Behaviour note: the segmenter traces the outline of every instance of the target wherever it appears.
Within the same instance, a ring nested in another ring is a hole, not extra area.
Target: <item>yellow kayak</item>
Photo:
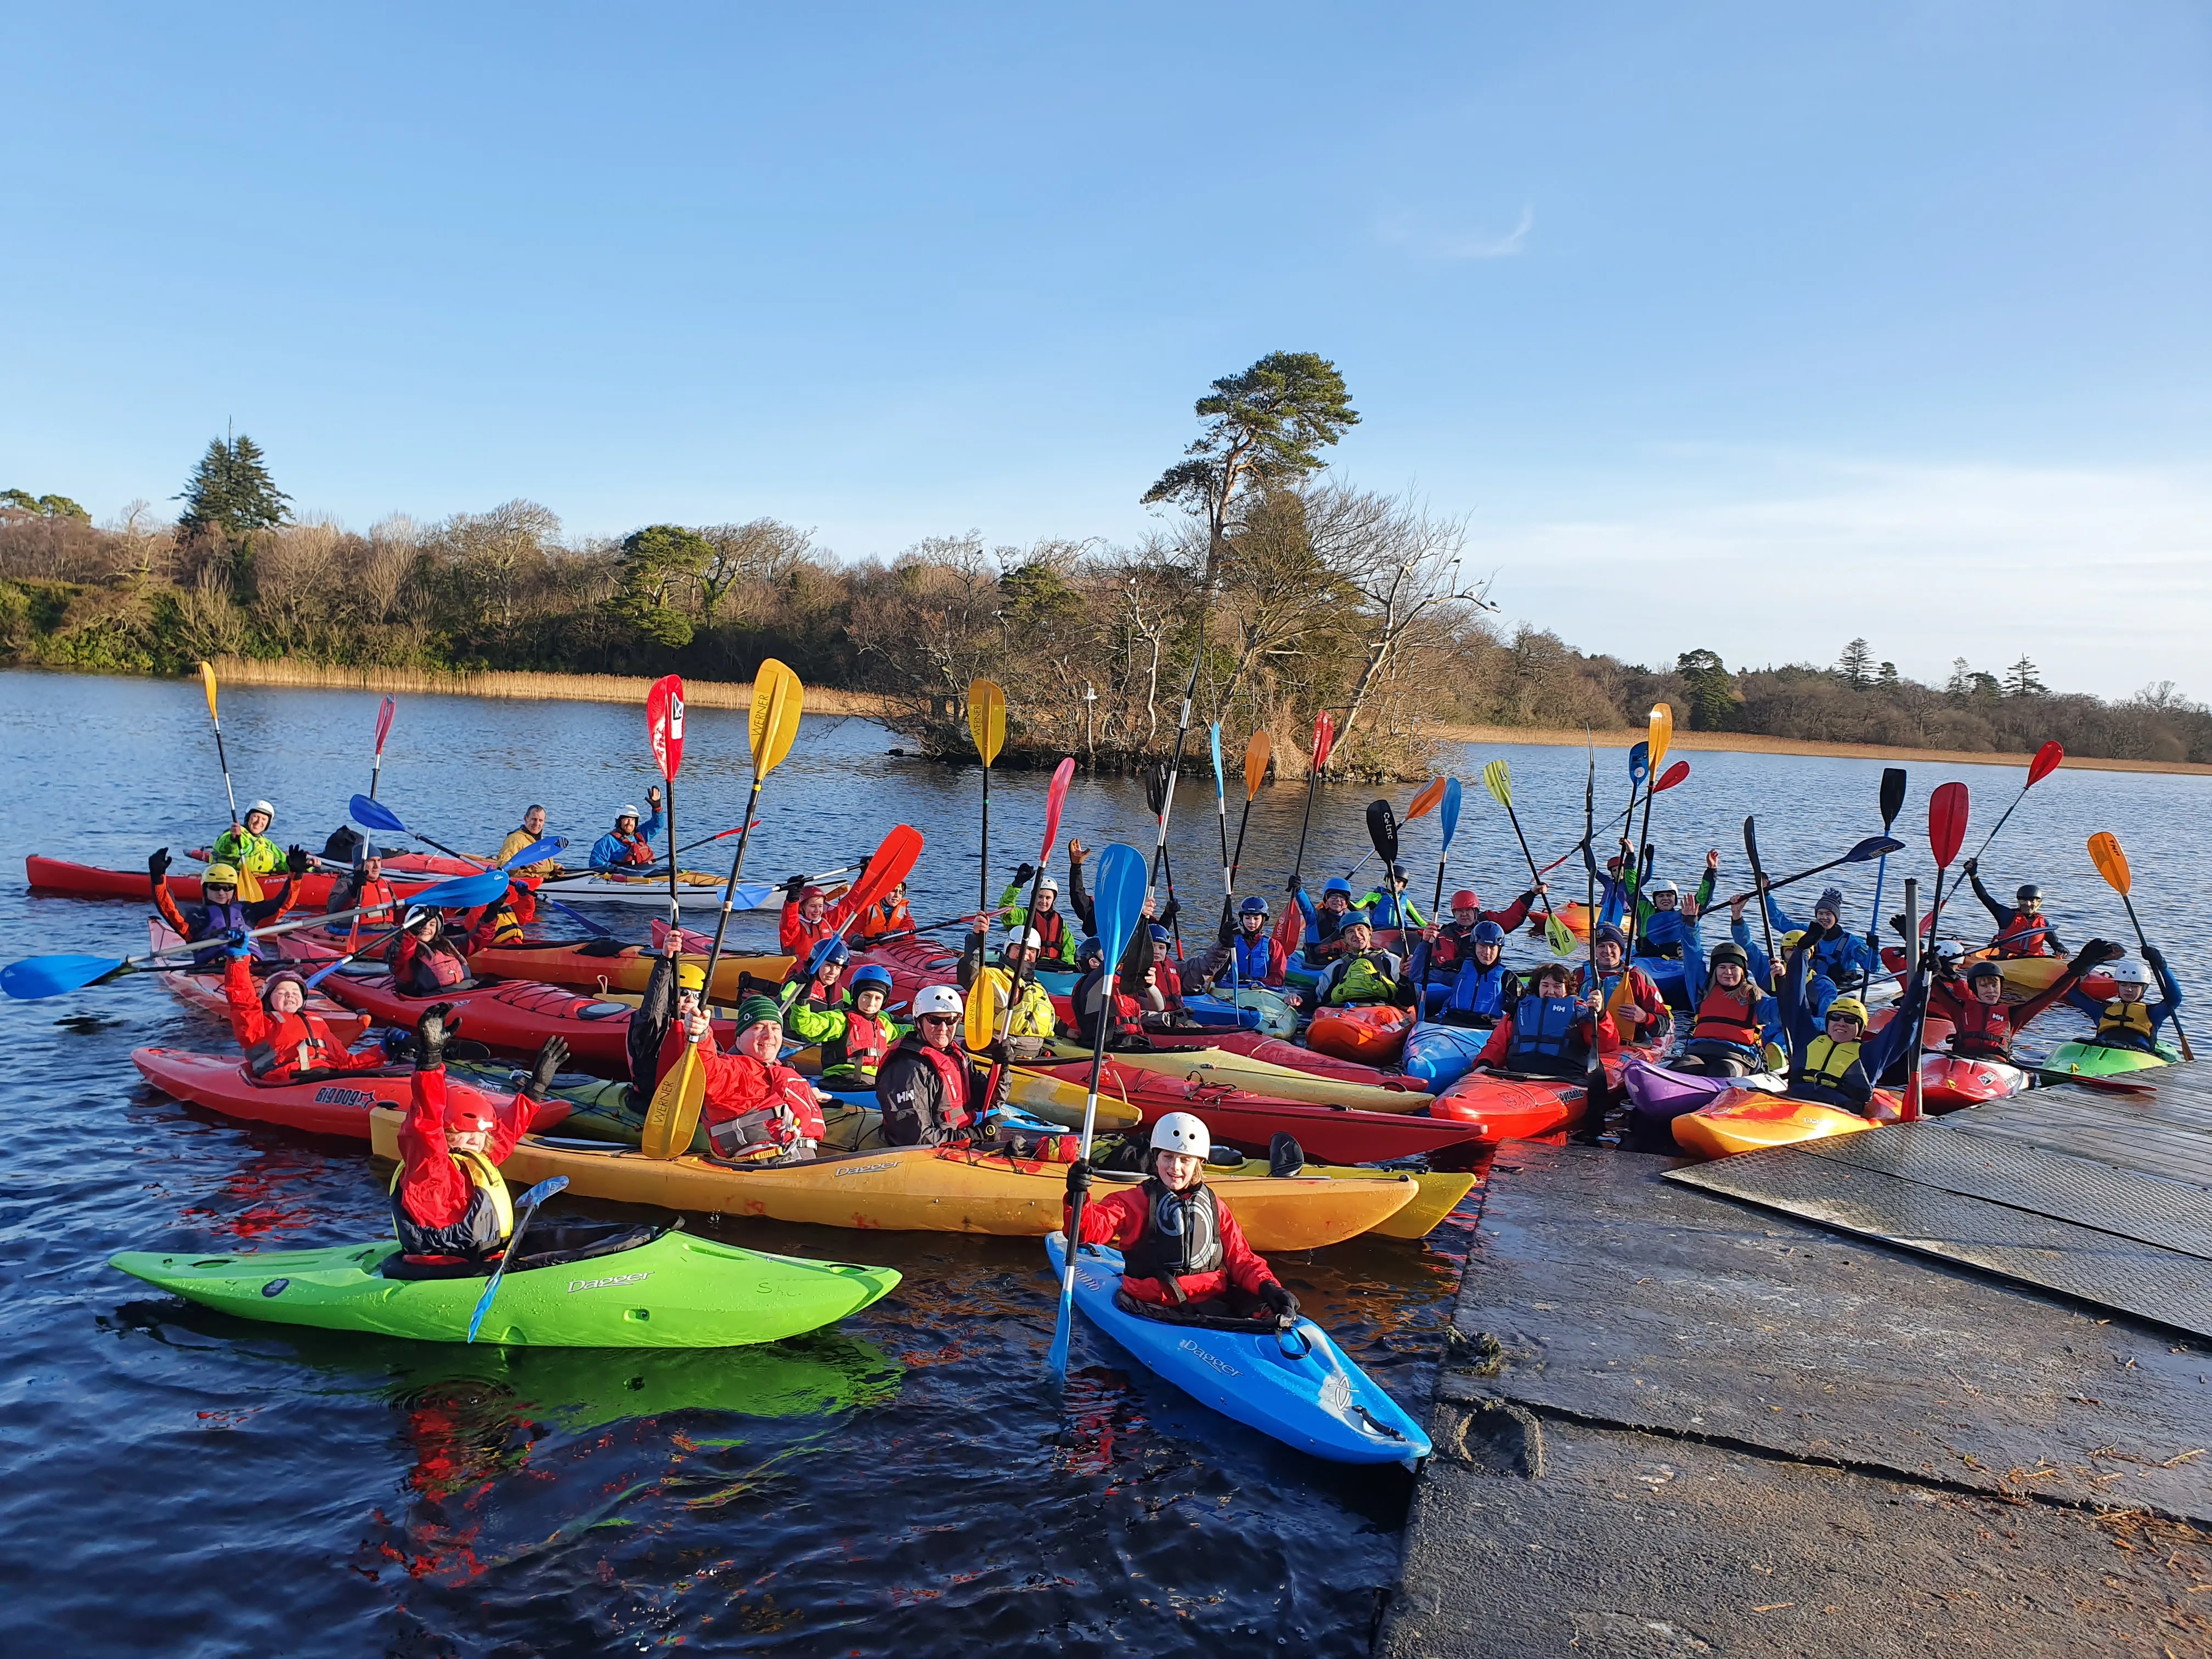
[[[1145,1052],[1111,1052],[1108,1057],[1115,1065],[1232,1088],[1274,1098],[1394,1113],[1407,1113],[1427,1106],[1435,1097],[1428,1093],[1349,1082],[1215,1048]]]
[[[1673,1133],[1678,1146],[1694,1156],[1716,1158],[1865,1131],[1878,1127],[1875,1121],[1849,1110],[1755,1091],[1732,1089],[1720,1095],[1711,1104],[1673,1119]]]
[[[1474,1188],[1477,1178],[1473,1173],[1426,1171],[1412,1175],[1419,1191],[1408,1204],[1370,1229],[1377,1236],[1411,1240],[1424,1238],[1449,1216]],[[1308,1164],[1301,1173],[1310,1175],[1317,1173],[1336,1180],[1391,1180],[1401,1178],[1400,1172],[1360,1167]],[[1242,1169],[1207,1169],[1208,1182],[1245,1180],[1262,1175],[1267,1166],[1262,1160],[1249,1159]]]
[[[470,955],[471,970],[477,975],[533,981],[586,991],[642,993],[660,954],[640,945],[623,945],[605,955],[591,948],[599,941],[483,947]],[[717,1000],[737,1001],[744,979],[769,987],[781,985],[793,964],[791,956],[724,956],[716,965],[712,996]]]
[[[744,1169],[724,1165],[691,1153],[659,1161],[623,1146],[595,1147],[526,1134],[501,1168],[513,1187],[565,1175],[572,1194],[696,1212],[744,1216],[857,1229],[975,1232],[1039,1238],[1063,1226],[1066,1167],[959,1148],[910,1148],[827,1155],[805,1164]],[[1305,1173],[1291,1178],[1258,1176],[1238,1180],[1223,1193],[1255,1250],[1305,1249],[1339,1243],[1373,1228],[1410,1205],[1420,1189],[1411,1176],[1344,1180]],[[401,1113],[380,1109],[371,1113],[372,1147],[378,1157],[396,1161]],[[1116,1177],[1101,1171],[1101,1186]]]

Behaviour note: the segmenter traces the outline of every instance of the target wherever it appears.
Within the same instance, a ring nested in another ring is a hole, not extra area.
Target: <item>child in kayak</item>
[[[840,933],[852,912],[848,903],[842,899],[832,907],[828,895],[821,887],[809,884],[804,877],[793,877],[785,885],[785,897],[779,924],[779,950],[803,961],[813,947]]]
[[[820,1042],[827,1033],[826,1017],[849,1005],[849,998],[838,984],[851,958],[843,939],[833,938],[816,945],[809,954],[796,960],[781,991],[787,999],[785,1024],[797,1041],[807,1043]]]
[[[1381,884],[1352,903],[1352,909],[1366,913],[1376,927],[1417,931],[1429,925],[1407,896],[1409,878],[1402,865],[1392,864]]]
[[[444,931],[442,915],[435,908],[415,905],[405,913],[399,938],[392,950],[391,965],[394,988],[404,995],[433,996],[470,982],[470,969],[461,945]]]
[[[1301,912],[1308,937],[1304,948],[1308,962],[1322,961],[1340,954],[1348,944],[1344,935],[1353,911],[1352,896],[1347,878],[1333,877],[1325,882],[1317,905],[1294,880],[1290,890]]]
[[[265,799],[253,802],[243,815],[243,823],[235,823],[217,837],[210,850],[211,861],[229,866],[239,873],[239,896],[252,902],[264,897],[258,878],[272,873],[287,862],[288,854],[265,835],[273,822],[274,806]],[[304,849],[296,848],[289,850],[305,859]]]
[[[1039,884],[1036,910],[1032,913],[1023,902],[1036,869],[1025,862],[1018,868],[1013,881],[1003,890],[997,911],[1011,931],[1025,924],[1039,936],[1039,967],[1048,969],[1063,969],[1073,966],[1079,934],[1069,924],[1069,915],[1058,908],[1059,883],[1048,874]]]
[[[1496,1069],[1577,1079],[1586,1074],[1593,1042],[1604,1049],[1618,1047],[1617,1030],[1598,990],[1578,998],[1570,991],[1571,974],[1564,963],[1547,962],[1534,972],[1534,988],[1521,997],[1498,1023],[1470,1069]]]
[[[2118,993],[2112,1000],[2100,1004],[2071,984],[2065,996],[2070,1005],[2098,1022],[2096,1030],[2088,1041],[2100,1046],[2154,1053],[2164,1027],[2177,1013],[2183,998],[2179,986],[2157,947],[2146,947],[2143,953],[2149,972],[2141,962],[2118,960],[2109,971]],[[2152,971],[2155,972],[2163,1000],[2154,1006],[2145,1000]]]
[[[1996,902],[1979,880],[1978,859],[1968,859],[1963,866],[1976,896],[1999,926],[1990,944],[2000,957],[2008,959],[2066,954],[2066,949],[2043,915],[2044,895],[2039,885],[2026,883],[2016,889],[2014,905],[2008,907]]]
[[[497,1108],[474,1089],[448,1083],[443,1066],[444,1049],[460,1024],[451,1004],[440,1004],[425,1012],[417,1024],[413,1048],[416,1062],[410,1109],[398,1133],[399,1165],[390,1187],[390,1208],[402,1253],[411,1261],[482,1264],[497,1256],[514,1228],[512,1202],[498,1166],[512,1152],[568,1056],[567,1045],[556,1036],[542,1046],[523,1091]]]
[[[1233,979],[1238,986],[1282,986],[1287,958],[1280,944],[1269,933],[1270,909],[1266,899],[1256,896],[1243,900],[1232,923],[1224,913],[1215,949],[1188,962],[1189,973],[1203,994]]]
[[[2008,1004],[2002,973],[1996,962],[1984,957],[1970,964],[1962,979],[1952,971],[1953,964],[1938,957],[1941,969],[1926,994],[1929,1017],[1949,1021],[1954,1028],[1949,1048],[1954,1055],[2010,1063],[2014,1040],[2028,1024],[2058,1001],[2072,995],[2081,977],[2094,968],[2124,953],[2119,946],[2092,939],[2051,986],[2018,1004]]]
[[[1777,932],[1803,933],[1801,944],[1809,953],[1810,986],[1820,1012],[1845,988],[1859,986],[1881,969],[1875,951],[1862,936],[1846,931],[1840,921],[1844,902],[1840,888],[1829,886],[1817,897],[1810,921],[1802,924],[1788,916],[1771,894],[1763,895],[1769,918]]]
[[[202,875],[202,905],[188,911],[180,908],[167,886],[166,875],[171,861],[166,847],[149,856],[148,867],[153,899],[162,917],[185,943],[210,942],[210,948],[191,958],[194,968],[214,968],[224,959],[222,942],[228,933],[269,925],[283,916],[291,907],[297,888],[289,874],[276,896],[246,902],[240,896],[239,872],[230,865],[218,861],[208,864]],[[249,954],[265,957],[270,951],[258,942],[249,941]],[[298,858],[304,872],[309,860],[302,849]]]
[[[1130,1300],[1183,1317],[1251,1319],[1261,1310],[1278,1321],[1295,1320],[1299,1304],[1248,1243],[1233,1213],[1200,1179],[1212,1146],[1206,1124],[1190,1113],[1170,1112],[1153,1127],[1150,1140],[1152,1171],[1143,1182],[1084,1202],[1079,1243],[1108,1245],[1121,1253],[1125,1265],[1121,1290]],[[1063,1228],[1073,1224],[1073,1204],[1091,1187],[1093,1165],[1079,1159],[1069,1167]]]
[[[904,883],[896,884],[856,920],[853,931],[865,939],[908,935],[914,931]]]
[[[1773,998],[1766,994],[1752,977],[1749,955],[1744,946],[1729,939],[1712,947],[1707,985],[1696,1006],[1692,1029],[1680,1055],[1669,1063],[1674,1069],[1688,1074],[1717,1077],[1744,1077],[1763,1070],[1768,1030],[1778,1019]]]
[[[275,1085],[295,1080],[301,1073],[362,1070],[387,1065],[389,1057],[380,1043],[354,1053],[335,1037],[322,1018],[306,1010],[306,986],[301,975],[286,969],[271,975],[256,991],[246,942],[242,934],[233,934],[222,984],[234,1036],[246,1054],[246,1068],[256,1081]]]
[[[1466,934],[1466,956],[1452,981],[1440,1019],[1445,1024],[1491,1030],[1520,1000],[1523,992],[1519,976],[1503,964],[1502,954],[1506,930],[1497,921],[1484,920],[1474,923]]]
[[[831,1011],[822,1022],[822,1035],[806,1039],[820,1043],[820,1079],[825,1087],[844,1090],[873,1090],[883,1060],[907,1030],[882,1012],[893,987],[892,976],[884,967],[869,963],[856,971],[849,983],[850,1006]],[[794,1018],[793,1031],[800,1030]]]
[[[689,1016],[685,1032],[698,1052],[706,1079],[701,1119],[714,1158],[731,1163],[797,1162],[811,1158],[827,1130],[822,1108],[830,1099],[805,1079],[779,1061],[782,1042],[781,1011],[775,999],[752,994],[739,1003],[732,1052],[726,1054],[717,1049],[709,1014],[697,1007]]]
[[[915,1031],[893,1048],[878,1072],[876,1087],[885,1144],[893,1146],[956,1145],[966,1142],[993,1103],[991,1076],[972,1063],[960,1041],[964,1013],[961,992],[950,985],[925,986],[912,1000]],[[1007,1078],[1004,1067],[994,1071],[1002,1093]]]

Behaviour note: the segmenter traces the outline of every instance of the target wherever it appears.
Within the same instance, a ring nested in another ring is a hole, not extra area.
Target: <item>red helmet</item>
[[[1479,908],[1479,897],[1472,890],[1462,889],[1453,892],[1450,902],[1450,907],[1455,912],[1463,908]]]
[[[474,1088],[455,1086],[449,1088],[445,1121],[447,1131],[463,1133],[489,1133],[495,1127],[495,1120],[488,1103]]]

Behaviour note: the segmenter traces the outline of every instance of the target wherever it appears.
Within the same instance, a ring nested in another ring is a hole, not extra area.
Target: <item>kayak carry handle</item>
[[[1296,1360],[1304,1358],[1312,1353],[1314,1346],[1299,1324],[1294,1322],[1287,1326],[1279,1328],[1276,1334],[1279,1350],[1285,1358]],[[1294,1351],[1290,1347],[1288,1339],[1294,1336],[1297,1339],[1301,1346]]]

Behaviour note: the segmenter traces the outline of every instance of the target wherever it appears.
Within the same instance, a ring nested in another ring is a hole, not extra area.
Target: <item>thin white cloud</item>
[[[1730,664],[1830,660],[1856,635],[1912,676],[1940,682],[1956,655],[1989,669],[2030,654],[2054,688],[2123,696],[2148,683],[2172,678],[2197,698],[2212,697],[2203,641],[2212,631],[2212,468],[2128,471],[1797,460],[1774,480],[1773,458],[1702,454],[1703,479],[1669,478],[1670,504],[1626,507],[1608,518],[1526,521],[1480,533],[1479,546],[1503,566],[1495,592],[1509,617],[1528,619],[1580,646],[1656,664],[1694,646],[1717,649]],[[1772,481],[1757,499],[1732,498],[1728,475],[1758,471]]]
[[[1448,261],[1476,261],[1516,257],[1524,251],[1534,227],[1534,211],[1532,204],[1524,206],[1514,228],[1504,235],[1444,228],[1421,216],[1412,214],[1395,214],[1378,222],[1374,231],[1379,240],[1425,258]]]

